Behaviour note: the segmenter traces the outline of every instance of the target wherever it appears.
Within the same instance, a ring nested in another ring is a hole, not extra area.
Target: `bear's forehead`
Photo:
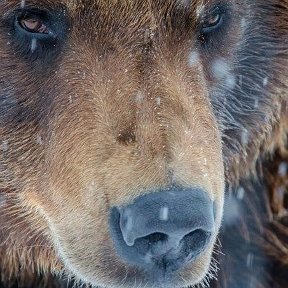
[[[3,4],[7,8],[13,9],[13,8],[29,6],[35,6],[38,8],[56,9],[60,7],[65,7],[72,15],[75,13],[79,13],[79,11],[87,11],[91,12],[91,9],[103,9],[107,11],[115,11],[115,9],[119,9],[121,6],[121,11],[118,10],[118,13],[122,11],[126,13],[133,10],[138,9],[144,8],[147,12],[152,9],[156,7],[159,9],[165,9],[165,11],[179,7],[180,8],[187,8],[195,10],[200,10],[206,5],[210,5],[216,1],[212,0],[0,0],[0,8]]]

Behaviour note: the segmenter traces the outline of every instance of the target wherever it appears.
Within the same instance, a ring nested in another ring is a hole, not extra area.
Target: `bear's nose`
[[[214,214],[214,207],[213,202],[205,191],[197,188],[185,189],[176,188],[168,191],[155,192],[146,194],[135,199],[133,203],[124,207],[112,208],[110,223],[112,235],[117,252],[121,258],[131,265],[141,268],[157,267],[167,270],[177,270],[187,263],[193,261],[202,252],[207,248],[212,235],[215,229]]]

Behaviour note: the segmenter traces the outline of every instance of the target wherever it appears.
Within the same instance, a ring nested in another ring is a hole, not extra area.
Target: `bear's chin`
[[[125,264],[120,261],[117,256],[114,256],[115,259],[97,259],[97,263],[96,265],[88,259],[80,259],[76,257],[77,253],[75,250],[75,257],[72,255],[74,254],[71,250],[61,249],[61,245],[58,245],[58,252],[65,266],[67,276],[74,279],[80,284],[89,284],[98,288],[117,288],[121,287],[130,288],[135,287],[144,288],[190,288],[198,284],[203,283],[214,277],[217,271],[217,268],[214,263],[212,257],[214,246],[215,246],[216,236],[215,236],[209,248],[201,254],[192,262],[187,264],[184,268],[168,273],[162,271],[152,266],[150,270],[146,270],[125,266]],[[69,251],[69,256],[64,254],[64,250]],[[101,263],[105,264],[100,268]]]

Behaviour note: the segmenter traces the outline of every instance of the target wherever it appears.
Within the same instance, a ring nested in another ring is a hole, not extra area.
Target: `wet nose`
[[[187,263],[192,261],[207,248],[212,235],[215,229],[214,216],[214,207],[213,202],[209,197],[207,193],[201,189],[197,188],[185,189],[175,188],[170,190],[150,193],[136,198],[132,204],[122,207],[116,207],[112,209],[110,221],[110,225],[112,236],[118,254],[128,264],[142,268],[152,269],[156,267],[167,270],[177,270]]]

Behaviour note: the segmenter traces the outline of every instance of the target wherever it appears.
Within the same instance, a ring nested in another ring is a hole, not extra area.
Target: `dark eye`
[[[7,18],[6,22],[9,34],[11,46],[12,50],[30,61],[38,60],[45,61],[52,61],[59,53],[67,37],[69,24],[66,10],[61,8],[54,10],[40,9],[32,7],[28,7],[24,9],[18,9],[12,12]]]
[[[221,16],[218,12],[217,14],[211,15],[203,22],[203,28],[214,27],[221,21]]]
[[[18,19],[20,27],[27,31],[27,32],[34,33],[48,34],[49,32],[49,30],[47,26],[40,20],[35,18],[21,18],[23,19]]]
[[[218,8],[215,9],[207,15],[206,13],[206,15],[201,22],[202,30],[203,33],[208,33],[217,28],[220,27],[223,21],[224,13]]]

